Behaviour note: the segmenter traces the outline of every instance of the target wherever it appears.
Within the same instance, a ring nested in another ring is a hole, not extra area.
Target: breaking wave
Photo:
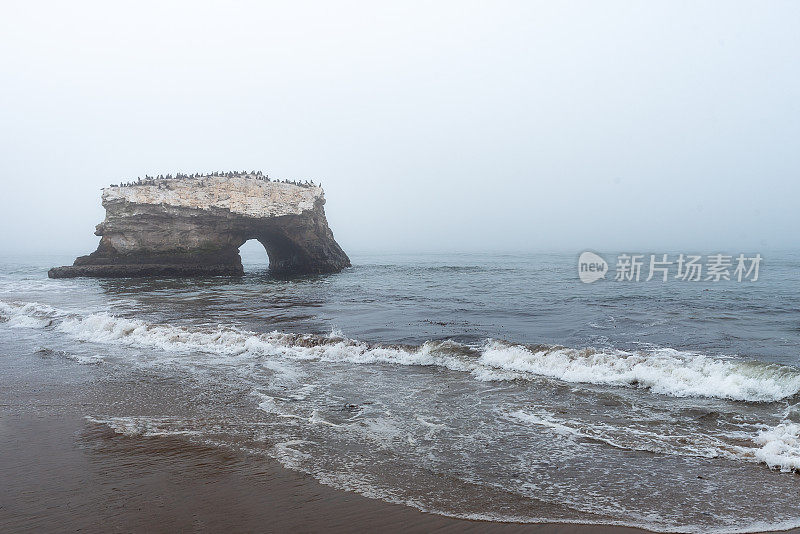
[[[0,319],[13,327],[52,328],[84,342],[152,348],[170,352],[201,354],[220,357],[269,355],[291,359],[337,361],[359,364],[388,364],[441,367],[470,374],[477,380],[532,380],[544,377],[568,382],[643,388],[659,394],[681,397],[696,396],[755,402],[772,402],[791,397],[800,392],[800,368],[734,358],[715,357],[666,348],[643,351],[580,349],[552,346],[528,346],[490,339],[479,345],[467,345],[452,341],[429,341],[420,346],[378,345],[347,338],[335,331],[326,336],[277,332],[256,333],[229,326],[203,327],[155,324],[105,313],[71,314],[42,304],[0,301]]]

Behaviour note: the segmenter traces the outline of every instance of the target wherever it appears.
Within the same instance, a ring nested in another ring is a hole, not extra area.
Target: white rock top
[[[305,187],[277,182],[271,182],[243,176],[233,177],[209,176],[205,177],[159,179],[143,184],[104,188],[102,194],[103,205],[114,202],[121,201],[140,204],[163,205],[202,209],[226,209],[234,213],[252,217],[270,217],[301,213],[313,209],[316,201],[324,196],[322,188],[315,186]]]

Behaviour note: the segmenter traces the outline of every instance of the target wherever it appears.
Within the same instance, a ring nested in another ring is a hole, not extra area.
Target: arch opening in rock
[[[265,246],[257,239],[253,238],[246,241],[240,246],[238,250],[244,272],[261,272],[267,269],[269,265],[269,257]]]

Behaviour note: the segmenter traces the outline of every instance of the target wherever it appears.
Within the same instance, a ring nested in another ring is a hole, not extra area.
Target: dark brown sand
[[[0,492],[0,532],[423,532],[635,533],[638,529],[605,526],[504,524],[455,519],[426,513],[400,505],[390,504],[324,486],[307,476],[285,469],[271,460],[249,458],[221,450],[194,446],[169,438],[130,438],[74,417],[18,415],[0,418],[0,452],[2,456],[2,488]]]

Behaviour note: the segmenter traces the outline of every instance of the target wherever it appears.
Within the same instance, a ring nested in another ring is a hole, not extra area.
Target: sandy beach
[[[0,420],[0,446],[2,490],[0,494],[0,532],[400,532],[458,532],[586,534],[629,534],[649,532],[641,529],[606,525],[498,523],[464,520],[427,513],[405,506],[387,503],[322,485],[307,475],[284,468],[272,460],[217,448],[197,446],[176,438],[158,437],[134,439],[70,413],[86,402],[66,403],[62,387],[40,383],[30,389],[2,384],[4,413]],[[23,389],[29,392],[30,398],[17,394]]]
[[[0,499],[0,531],[14,532],[378,532],[615,533],[645,532],[637,529],[609,526],[508,524],[461,520],[421,512],[405,506],[385,503],[321,485],[309,477],[283,468],[274,462],[192,445],[170,438],[152,438],[136,441],[107,429],[88,427],[81,418],[30,415],[3,417],[0,444],[3,460],[3,490]]]
[[[119,383],[113,373],[104,376],[96,365],[81,366],[51,358],[20,358],[6,353],[0,356],[0,459],[0,532],[400,532],[431,532],[630,533],[646,531],[625,527],[560,524],[510,524],[463,520],[432,514],[325,486],[307,475],[284,468],[270,458],[222,448],[199,446],[175,437],[128,437],[87,419],[84,414],[101,412],[130,403],[131,395],[146,396],[162,406],[184,402],[170,381]]]

